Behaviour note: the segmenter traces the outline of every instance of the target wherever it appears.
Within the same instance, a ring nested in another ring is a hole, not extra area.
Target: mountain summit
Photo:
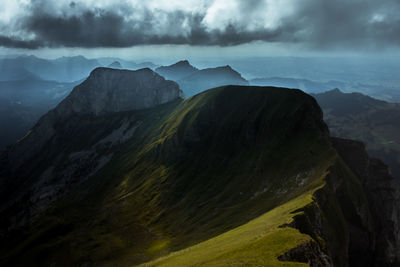
[[[65,100],[61,102],[56,111],[62,115],[73,113],[99,114],[104,113],[143,109],[168,102],[181,96],[182,92],[174,81],[168,81],[150,69],[146,68],[135,71],[104,68],[96,68],[84,82],[73,89],[71,93]]]
[[[121,69],[123,68],[120,62],[119,61],[115,61],[111,63],[107,66],[110,68],[117,69]]]
[[[208,89],[220,86],[229,85],[248,85],[248,81],[243,78],[240,73],[235,70],[229,65],[212,68],[208,68],[199,70],[191,65],[188,60],[183,60],[168,66],[163,66],[156,69],[158,73],[166,78],[177,82],[184,93],[185,97],[189,97]]]
[[[248,85],[248,81],[243,78],[240,73],[234,70],[230,65],[224,66],[199,70],[190,75],[185,77],[177,82],[185,94],[186,97],[189,97],[210,88],[227,85]]]
[[[176,81],[181,79],[197,71],[198,71],[198,69],[190,64],[188,60],[183,60],[168,66],[162,66],[156,69],[156,72],[168,79]]]

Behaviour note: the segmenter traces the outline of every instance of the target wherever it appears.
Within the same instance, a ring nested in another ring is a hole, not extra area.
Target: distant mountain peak
[[[339,88],[335,88],[330,91],[330,92],[334,93],[338,93],[343,94],[343,93]]]
[[[122,69],[123,68],[120,62],[119,61],[115,61],[108,65],[109,68],[120,69]]]
[[[192,65],[191,65],[189,61],[185,59],[186,60],[182,60],[168,66],[164,66],[167,67],[187,67],[197,69]]]
[[[205,70],[210,71],[221,71],[225,73],[223,74],[231,74],[239,77],[243,79],[243,78],[239,72],[234,69],[229,65],[224,65],[226,66],[222,66],[214,68],[205,69]]]
[[[240,73],[233,69],[228,65],[222,66],[211,68],[202,69],[178,81],[181,88],[184,92],[186,97],[194,95],[202,91],[212,88],[227,85],[248,85],[248,81],[243,78]]]
[[[182,60],[168,66],[162,66],[156,69],[157,72],[161,75],[168,79],[174,80],[176,81],[181,79],[197,71],[198,71],[198,69],[192,65],[190,63],[188,60]]]
[[[172,65],[191,65],[188,60],[183,60],[179,61]]]
[[[230,65],[226,65],[221,67],[221,68],[230,69],[228,70],[233,70],[233,69]]]

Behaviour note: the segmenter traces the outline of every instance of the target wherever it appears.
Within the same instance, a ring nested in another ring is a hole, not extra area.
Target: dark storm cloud
[[[29,41],[21,40],[14,38],[6,36],[0,35],[0,46],[18,48],[33,49],[37,48],[41,46],[41,43],[35,40]]]
[[[18,19],[17,28],[35,37],[34,38],[14,37],[5,35],[0,32],[0,46],[35,49],[41,47],[125,47],[149,44],[178,44],[231,46],[256,41],[292,43],[302,43],[311,47],[327,48],[336,47],[352,48],[360,46],[369,47],[400,46],[400,5],[397,0],[376,1],[372,0],[341,0],[323,1],[319,0],[287,1],[289,6],[280,8],[292,8],[293,12],[288,16],[283,16],[274,27],[266,27],[256,21],[258,15],[269,8],[273,1],[256,0],[238,1],[238,13],[231,13],[233,19],[221,27],[210,27],[203,22],[208,11],[189,12],[180,10],[166,11],[161,9],[156,11],[145,8],[137,9],[127,4],[114,5],[108,9],[91,8],[76,2],[71,2],[65,7],[69,10],[55,13],[54,10],[46,10],[46,0],[34,0],[29,13]],[[244,16],[245,20],[234,20],[239,16]],[[141,16],[130,16],[137,13]]]
[[[26,42],[26,48],[34,48],[46,46],[55,47],[61,46],[70,47],[124,47],[147,44],[179,44],[202,45],[219,45],[224,46],[235,45],[250,42],[255,40],[278,41],[286,32],[281,29],[268,31],[263,29],[248,31],[241,29],[240,25],[229,24],[222,30],[209,30],[201,23],[204,17],[202,14],[188,14],[181,11],[170,12],[166,14],[166,21],[164,27],[164,32],[159,33],[152,22],[155,20],[154,15],[150,12],[144,10],[142,20],[125,20],[124,16],[110,11],[99,10],[95,11],[87,11],[79,16],[74,16],[58,17],[45,13],[37,14],[25,20],[24,25],[29,32],[34,32],[37,37],[35,42]],[[0,43],[6,46],[12,46],[12,42],[4,43],[0,41]],[[22,41],[15,41],[21,48],[23,45]],[[186,22],[187,31],[182,27]]]

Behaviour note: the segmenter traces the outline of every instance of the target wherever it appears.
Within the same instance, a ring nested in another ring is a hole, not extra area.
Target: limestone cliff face
[[[178,86],[175,82],[166,80],[161,76],[147,68],[135,71],[111,69],[107,68],[96,68],[83,83],[77,86],[65,100],[60,103],[56,110],[59,116],[67,116],[73,113],[98,115],[110,112],[115,112],[144,109],[168,102],[183,95]]]
[[[59,122],[74,115],[98,116],[114,112],[129,111],[150,108],[173,100],[182,97],[182,92],[175,82],[166,80],[161,76],[149,69],[141,69],[136,71],[109,69],[111,68],[97,68],[91,72],[90,76],[82,83],[74,88],[70,95],[65,99],[54,109],[44,115],[27,135],[9,149],[9,153],[10,161],[13,162],[13,169],[17,168],[32,156],[41,150],[47,141],[51,139],[56,133],[55,125]]]

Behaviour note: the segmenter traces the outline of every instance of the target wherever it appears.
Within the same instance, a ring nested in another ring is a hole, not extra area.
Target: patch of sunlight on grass
[[[169,242],[168,240],[161,240],[154,242],[154,243],[148,250],[149,253],[153,253],[162,251],[163,250],[167,249]]]
[[[181,250],[139,266],[308,266],[308,264],[292,262],[282,262],[276,258],[289,250],[306,242],[312,239],[307,235],[301,234],[298,230],[288,227],[280,228],[279,226],[290,223],[294,215],[299,214],[294,212],[312,202],[312,196],[316,188],[280,206],[245,224],[211,239],[188,248]]]

